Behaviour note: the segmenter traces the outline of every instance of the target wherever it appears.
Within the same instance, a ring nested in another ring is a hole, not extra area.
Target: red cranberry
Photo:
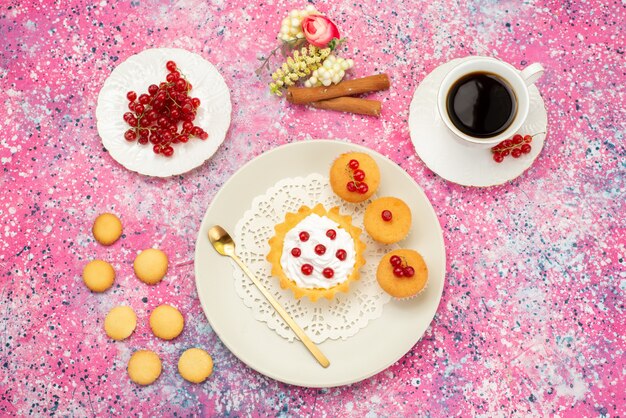
[[[310,236],[308,232],[304,231],[301,231],[299,235],[299,239],[303,242],[309,241],[308,240]]]
[[[145,105],[149,103],[150,101],[150,96],[147,94],[141,94],[138,98],[139,103]]]
[[[333,277],[334,276],[334,272],[333,269],[329,268],[325,268],[323,271],[324,278],[325,277],[329,279]]]
[[[297,257],[295,258],[300,257],[301,253],[301,250],[298,248],[293,248],[291,251],[292,256]]]
[[[169,61],[166,63],[166,67],[169,72],[171,72],[176,71],[177,67],[175,62],[173,61]]]
[[[365,174],[363,170],[358,169],[353,172],[353,176],[354,180],[359,181],[363,181],[365,178]]]
[[[403,277],[404,273],[404,269],[400,266],[396,266],[395,268],[394,266],[393,272],[394,276],[399,277]]]
[[[356,192],[357,190],[357,186],[355,182],[353,181],[351,181],[347,183],[346,187],[349,192]]]
[[[317,245],[316,245],[314,250],[317,255],[322,255],[326,252],[326,248],[324,245],[320,244],[319,244]]]
[[[359,165],[359,162],[357,160],[353,159],[349,161],[348,166],[350,169],[354,170],[358,169]]]
[[[388,222],[392,220],[392,212],[388,210],[383,210],[381,214],[382,219],[386,222]]]
[[[332,229],[328,229],[326,233],[326,236],[332,240],[334,240],[336,237],[336,231]]]
[[[174,150],[172,146],[168,145],[169,146],[164,147],[161,153],[165,156],[168,157],[172,156],[174,152]]]
[[[193,130],[194,126],[192,122],[188,121],[185,121],[182,125],[183,131],[189,133]]]
[[[301,272],[305,275],[311,275],[313,271],[313,266],[309,264],[303,264],[301,268]]]
[[[338,249],[336,253],[336,258],[342,261],[344,261],[347,257],[347,253],[345,250],[341,249]]]
[[[184,79],[178,78],[175,82],[176,89],[180,90],[178,91],[183,91],[187,90],[187,86],[188,84]],[[193,109],[193,106],[192,107]]]
[[[402,260],[399,256],[395,255],[393,255],[392,257],[391,255],[390,261],[389,259],[391,265],[395,267],[397,267],[401,265],[402,264]]]
[[[409,278],[414,276],[415,272],[414,268],[410,266],[408,266],[403,269],[403,274],[405,277],[409,277]]]
[[[359,194],[364,194],[368,192],[368,185],[365,183],[360,183],[358,186],[357,190]]]
[[[131,129],[130,129],[125,132],[124,136],[127,141],[133,141],[135,140],[137,136],[135,130]]]

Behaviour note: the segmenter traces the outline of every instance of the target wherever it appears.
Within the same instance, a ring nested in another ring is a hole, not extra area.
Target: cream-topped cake
[[[353,226],[349,216],[340,215],[337,206],[328,211],[319,203],[313,210],[303,205],[297,213],[287,213],[284,223],[275,226],[276,234],[269,242],[271,250],[267,258],[272,264],[272,274],[280,278],[281,288],[290,288],[298,299],[305,295],[314,301],[321,297],[332,299],[337,291],[347,292],[350,281],[359,279],[359,269],[365,262],[361,254],[366,246],[359,238],[361,230]]]
[[[354,268],[356,257],[353,237],[336,222],[327,217],[314,214],[310,214],[289,231],[284,237],[281,264],[282,268],[286,275],[302,288],[321,288],[328,289],[346,280]]]

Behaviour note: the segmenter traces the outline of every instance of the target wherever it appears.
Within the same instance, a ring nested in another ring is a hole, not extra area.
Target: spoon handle
[[[231,254],[232,258],[252,281],[264,296],[293,331],[319,363],[326,369],[330,364],[329,360],[298,325],[282,306],[274,298],[241,260],[236,254]]]

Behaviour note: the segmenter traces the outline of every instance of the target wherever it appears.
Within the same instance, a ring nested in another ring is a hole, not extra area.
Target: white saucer
[[[493,160],[491,150],[472,147],[463,143],[452,134],[444,124],[437,110],[437,95],[440,84],[447,72],[466,58],[452,60],[438,67],[425,77],[416,90],[410,106],[409,123],[410,135],[416,151],[428,168],[446,180],[462,185],[484,187],[502,184],[519,176],[531,166],[543,147],[547,129],[547,114],[542,97],[535,86],[529,87],[530,99],[530,109],[528,117],[519,132],[523,135],[527,134],[534,135],[531,152],[516,159],[508,155],[501,164]]]
[[[105,81],[99,94],[96,112],[98,132],[102,139],[103,145],[114,159],[128,169],[146,175],[160,177],[167,177],[184,173],[199,166],[213,155],[224,139],[230,124],[231,112],[230,92],[218,70],[208,61],[199,55],[182,49],[168,48],[156,48],[145,50],[130,57],[116,67]],[[154,154],[151,143],[142,145],[137,142],[129,142],[124,139],[124,133],[129,127],[123,119],[123,114],[128,111],[126,93],[132,90],[139,94],[147,92],[148,86],[164,81],[167,71],[165,65],[168,60],[173,59],[192,85],[191,96],[199,98],[201,102],[194,124],[205,130],[209,135],[208,140],[192,139],[186,143],[176,145],[174,155],[170,158]]]

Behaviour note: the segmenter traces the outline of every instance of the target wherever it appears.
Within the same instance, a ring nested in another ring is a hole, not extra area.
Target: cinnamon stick
[[[307,103],[311,106],[316,108],[339,111],[372,116],[379,117],[381,110],[381,102],[376,100],[372,100],[350,97],[339,97],[337,98]]]
[[[286,99],[292,103],[299,104],[314,102],[346,96],[350,96],[364,93],[388,89],[390,85],[389,77],[385,74],[379,74],[377,75],[343,81],[335,85],[306,88],[300,87],[289,87],[286,94]]]

